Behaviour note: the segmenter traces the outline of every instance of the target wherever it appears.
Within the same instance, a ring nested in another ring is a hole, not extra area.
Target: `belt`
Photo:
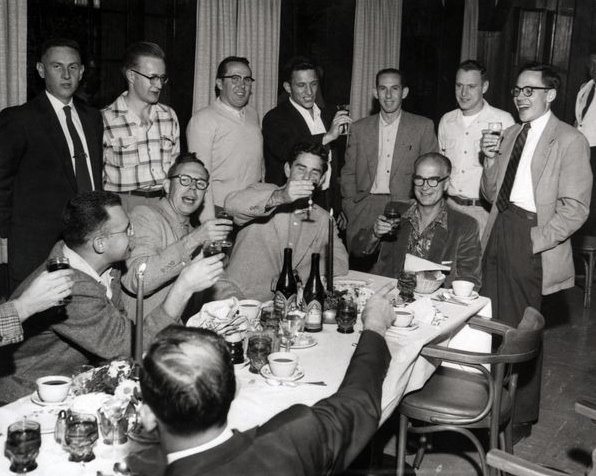
[[[464,206],[476,206],[483,207],[484,205],[484,200],[480,198],[478,199],[473,199],[463,198],[456,196],[451,196],[450,194],[449,198],[450,198],[456,203],[459,205]]]
[[[504,211],[509,210],[515,214],[530,221],[535,221],[537,218],[537,214],[534,212],[529,211],[522,208],[511,203],[510,203],[508,207],[508,208]]]
[[[148,191],[140,190],[136,190],[121,192],[117,192],[124,195],[130,195],[139,196],[147,198],[154,198],[163,196],[163,192],[162,188],[157,190],[146,190]]]

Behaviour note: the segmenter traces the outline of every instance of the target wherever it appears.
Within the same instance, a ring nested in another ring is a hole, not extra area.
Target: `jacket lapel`
[[[378,161],[379,121],[379,113],[370,118],[365,136],[369,142],[369,147],[370,153],[368,157],[368,167],[370,178],[370,186],[372,187],[376,176]]]
[[[97,131],[93,126],[93,122],[83,107],[77,106],[77,101],[74,102],[78,114],[81,121],[86,142],[90,157],[89,156],[92,171],[95,190],[102,190],[102,170],[103,162],[102,151],[95,146],[102,141],[97,136]]]
[[[533,155],[531,165],[531,173],[534,193],[536,192],[537,186],[548,162],[551,155],[550,152],[552,147],[556,140],[555,130],[559,121],[553,114],[548,121],[544,130],[540,138]]]
[[[401,159],[405,154],[405,149],[409,147],[411,149],[410,138],[416,135],[416,131],[413,130],[407,112],[402,110],[399,126],[397,131],[393,154],[390,178],[390,182],[393,183],[394,178],[402,166],[403,162]]]

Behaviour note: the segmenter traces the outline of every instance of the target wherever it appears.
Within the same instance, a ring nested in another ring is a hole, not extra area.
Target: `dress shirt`
[[[390,179],[396,138],[401,118],[401,111],[399,115],[392,123],[387,123],[383,118],[382,114],[379,114],[379,124],[378,151],[379,149],[377,168],[375,179],[370,191],[371,194],[390,194]]]
[[[116,192],[123,192],[141,189],[148,190],[160,190],[169,169],[179,152],[180,144],[178,119],[173,109],[161,103],[154,104],[150,107],[148,124],[142,124],[141,120],[128,106],[125,99],[128,93],[124,92],[111,104],[102,110],[104,129],[103,145],[104,149],[104,172],[105,190]]]
[[[19,342],[23,340],[23,328],[16,308],[13,301],[8,301],[0,304],[0,346],[8,345]]]
[[[72,139],[70,135],[66,121],[66,115],[64,111],[64,106],[70,106],[71,110],[71,117],[76,130],[80,137],[85,153],[85,158],[93,191],[96,189],[93,179],[93,173],[91,166],[89,152],[83,128],[75,106],[71,97],[69,104],[65,104],[52,95],[46,89],[46,94],[56,114],[68,145],[72,164],[76,176],[76,169],[74,155],[74,147]]]
[[[501,122],[504,130],[514,124],[514,119],[509,113],[493,107],[483,100],[483,106],[480,112],[473,116],[465,116],[459,108],[445,114],[441,119],[438,130],[438,139],[441,152],[452,161],[452,169],[448,191],[449,195],[463,198],[476,199],[480,198],[480,183],[483,171],[483,167],[479,159],[482,130],[487,129],[489,122]]]
[[[101,276],[77,253],[66,245],[63,248],[63,253],[66,258],[68,258],[71,268],[76,269],[88,275],[106,288],[106,297],[111,300],[112,297],[111,282],[113,279],[110,272],[112,268],[108,268]]]
[[[531,171],[532,158],[540,138],[552,113],[549,111],[530,123],[531,125],[522,154],[510,195],[510,202],[523,209],[532,212],[536,213],[536,208]]]
[[[408,238],[408,243],[407,252],[424,259],[428,259],[431,246],[437,227],[440,226],[448,232],[448,221],[446,205],[443,199],[440,211],[430,224],[422,230],[420,228],[421,218],[417,203],[415,203],[404,213],[403,218],[411,223],[411,232]]]
[[[576,110],[575,108],[577,128],[585,135],[588,140],[590,147],[596,147],[596,94],[583,118],[581,116],[587,100],[591,87],[596,84],[593,79],[584,84],[578,93],[576,103]]]
[[[215,438],[208,442],[198,446],[170,453],[167,454],[167,463],[170,464],[176,461],[185,457],[203,452],[220,445],[232,437],[234,432],[226,426],[226,428]]]

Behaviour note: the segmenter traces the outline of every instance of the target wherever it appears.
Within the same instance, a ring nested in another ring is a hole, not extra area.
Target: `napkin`
[[[450,266],[441,265],[425,259],[415,256],[411,254],[407,253],[405,257],[404,267],[404,271],[414,273],[422,271],[431,271],[435,270],[446,271],[450,271]]]
[[[205,304],[198,313],[189,318],[186,325],[189,327],[198,327],[212,330],[226,338],[239,332],[244,333],[248,327],[248,321],[247,317],[239,314],[239,302],[237,298],[233,297],[228,299],[210,302]]]

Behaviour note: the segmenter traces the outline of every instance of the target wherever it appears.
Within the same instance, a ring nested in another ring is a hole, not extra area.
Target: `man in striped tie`
[[[483,287],[481,293],[491,298],[495,317],[517,327],[527,305],[540,309],[543,296],[574,286],[574,270],[570,237],[585,221],[588,215],[592,183],[588,143],[580,132],[556,118],[551,109],[561,78],[551,66],[533,63],[523,66],[511,92],[521,123],[513,125],[505,131],[502,138],[488,134],[483,135],[481,146],[485,158],[481,187],[482,193],[493,204],[483,239]],[[540,391],[541,355],[534,362],[530,362],[520,375],[514,417],[514,433],[529,435],[531,426],[538,418]]]

